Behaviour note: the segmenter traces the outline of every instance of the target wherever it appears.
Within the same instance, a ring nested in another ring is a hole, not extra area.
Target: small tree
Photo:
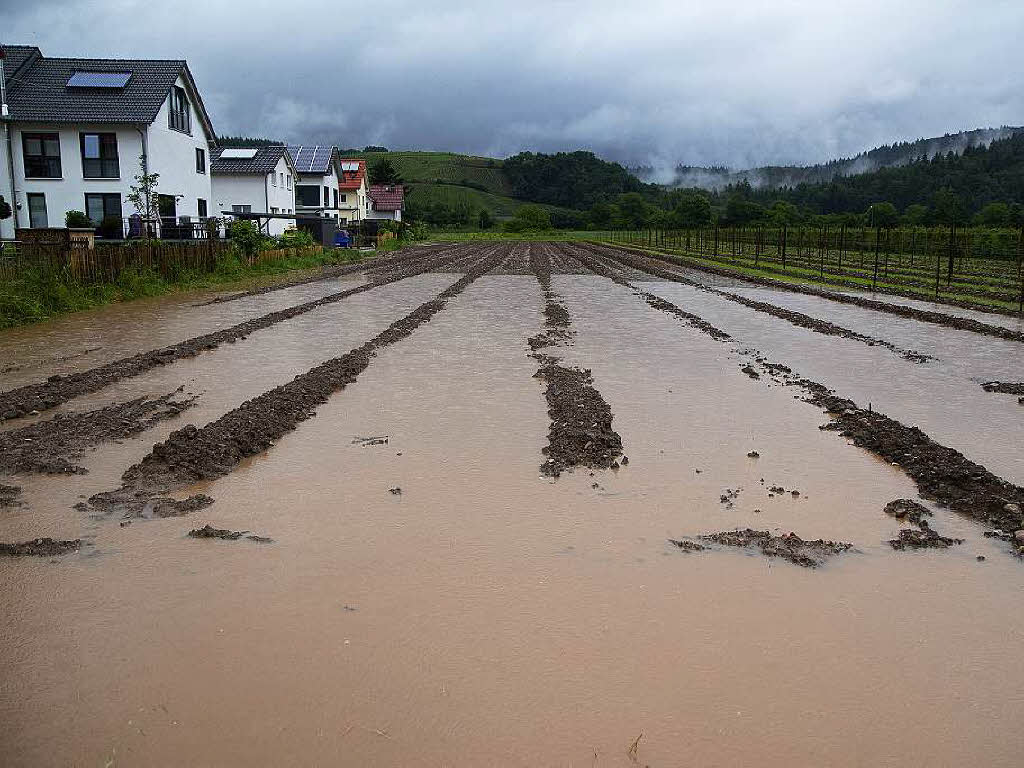
[[[132,204],[139,215],[148,223],[154,220],[154,212],[159,211],[159,196],[156,190],[159,182],[159,173],[148,173],[145,164],[145,154],[139,154],[139,173],[134,176],[135,183],[130,188],[126,198]]]
[[[493,225],[493,220],[491,215],[486,208],[481,208],[478,217],[478,223],[481,230],[489,230]]]
[[[389,158],[384,157],[372,165],[369,170],[370,181],[374,184],[399,185],[403,184],[403,179]]]
[[[233,245],[250,263],[264,246],[267,239],[253,221],[237,220],[231,223],[229,230],[230,238]]]
[[[675,215],[680,225],[685,228],[694,228],[708,226],[712,220],[712,212],[710,200],[703,194],[695,192],[688,192],[680,196],[674,210]]]
[[[873,203],[868,209],[867,214],[869,224],[876,228],[883,228],[888,229],[896,226],[899,222],[899,216],[897,210],[893,204],[888,202]]]
[[[537,231],[551,230],[551,218],[547,211],[538,205],[532,204],[526,204],[519,207],[511,220],[504,223],[505,230],[512,232]]]

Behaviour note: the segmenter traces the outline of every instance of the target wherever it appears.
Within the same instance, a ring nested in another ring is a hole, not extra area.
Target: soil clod
[[[14,557],[29,556],[36,556],[43,557],[61,555],[73,551],[77,551],[82,545],[82,541],[78,539],[72,540],[57,540],[50,538],[39,538],[34,540],[20,543],[10,544],[0,542],[0,556],[10,556]]]
[[[823,564],[830,557],[847,551],[853,548],[851,544],[820,539],[816,540],[804,540],[794,533],[779,535],[773,534],[769,531],[758,531],[747,528],[698,536],[701,540],[728,546],[759,549],[766,557],[779,557],[804,567],[813,568]]]

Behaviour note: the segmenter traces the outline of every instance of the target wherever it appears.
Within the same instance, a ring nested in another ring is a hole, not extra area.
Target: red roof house
[[[401,212],[404,207],[404,188],[400,185],[371,185],[368,193],[371,211],[368,218],[401,220]]]

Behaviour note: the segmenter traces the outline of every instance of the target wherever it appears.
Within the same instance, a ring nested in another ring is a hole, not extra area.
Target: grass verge
[[[232,255],[225,255],[218,260],[212,272],[204,273],[183,269],[168,277],[151,268],[128,268],[123,271],[115,282],[103,283],[86,283],[75,278],[69,271],[34,268],[25,269],[16,279],[0,282],[0,329],[38,322],[64,314],[109,304],[179,292],[187,292],[228,287],[249,287],[274,276],[301,270],[314,270],[326,265],[339,264],[359,260],[364,254],[357,251],[329,250],[311,250],[279,258],[261,261],[251,266]]]

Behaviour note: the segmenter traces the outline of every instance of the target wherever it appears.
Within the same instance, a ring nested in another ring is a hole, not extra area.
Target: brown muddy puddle
[[[825,431],[820,410],[742,374],[732,345],[714,342],[600,277],[555,275],[552,282],[572,316],[576,344],[559,354],[594,371],[594,384],[611,406],[630,464],[617,472],[577,470],[551,482],[538,474],[549,421],[526,340],[543,326],[541,292],[531,276],[482,277],[410,338],[381,351],[362,376],[271,449],[221,480],[192,487],[217,499],[210,508],[181,519],[93,524],[93,546],[59,560],[2,560],[0,747],[9,765],[737,765],[1017,765],[1022,748],[1020,564],[970,522],[935,508],[934,528],[967,541],[953,550],[897,554],[886,543],[900,528],[881,508],[917,490],[902,473]],[[454,280],[452,275],[424,275],[347,300],[82,400],[115,400],[192,377],[205,394],[181,423],[200,423],[367,337]],[[69,538],[91,522],[67,506],[81,492],[110,487],[121,470],[178,423],[170,422],[120,446],[104,446],[84,458],[91,475],[25,481],[28,509],[3,511],[0,541],[52,532]],[[682,554],[665,540],[744,526],[852,542],[856,549],[812,570],[732,549]],[[272,537],[275,543],[192,540],[186,533],[205,524]],[[802,494],[767,497],[773,483]],[[730,509],[718,497],[741,487]]]

